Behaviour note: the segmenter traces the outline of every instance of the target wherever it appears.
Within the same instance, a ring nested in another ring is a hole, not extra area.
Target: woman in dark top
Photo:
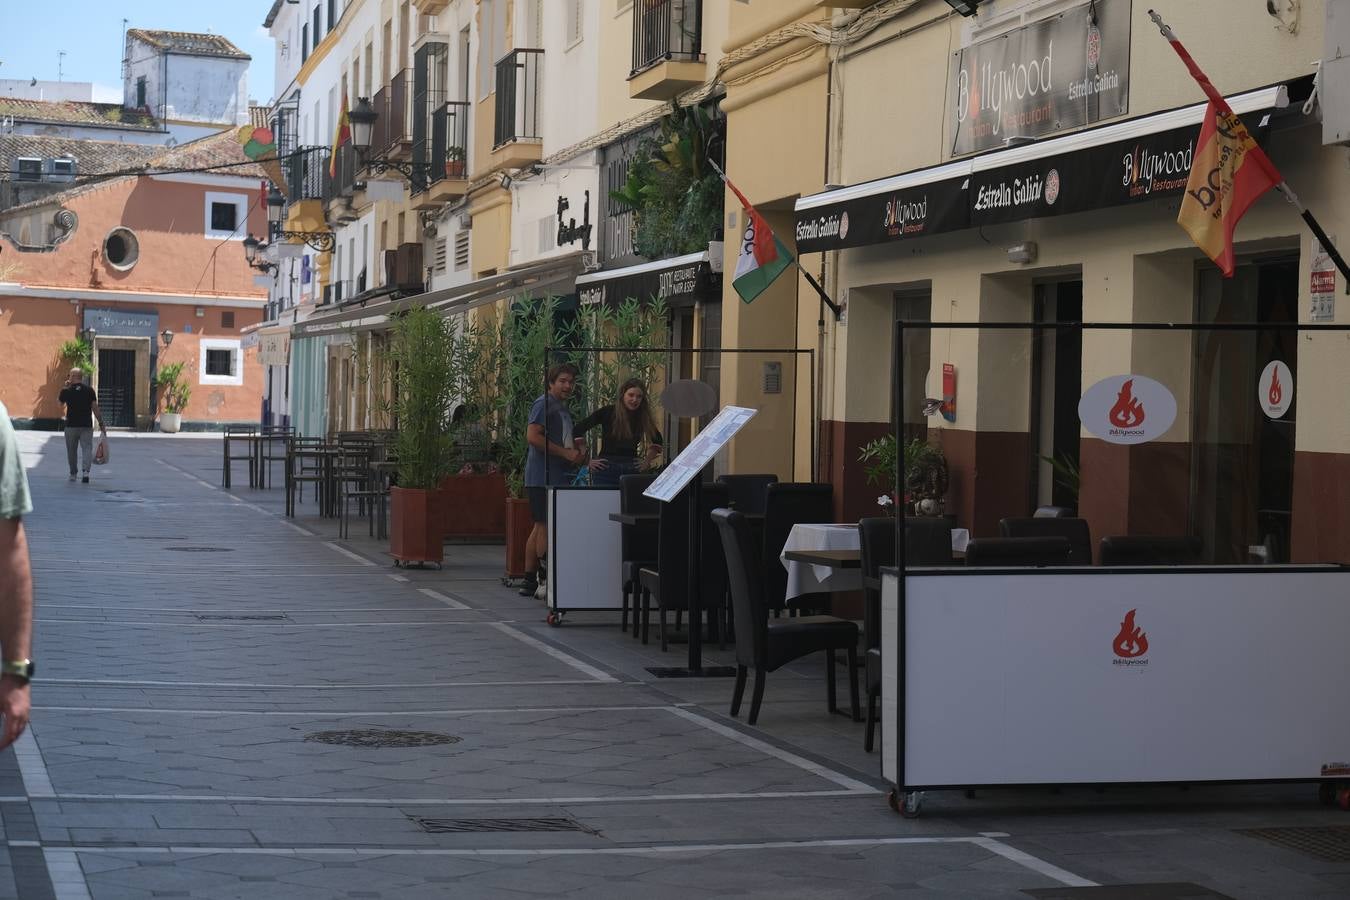
[[[636,379],[629,379],[621,386],[616,404],[598,409],[575,425],[574,434],[579,437],[598,425],[602,428],[599,452],[592,455],[589,465],[593,485],[618,485],[620,476],[634,473],[658,463],[662,455],[663,439],[655,424],[644,383]]]

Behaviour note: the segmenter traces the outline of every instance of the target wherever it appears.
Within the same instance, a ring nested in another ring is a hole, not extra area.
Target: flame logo
[[[1146,634],[1139,628],[1135,626],[1135,618],[1136,610],[1132,609],[1125,616],[1121,624],[1121,629],[1113,643],[1113,650],[1116,655],[1123,658],[1132,658],[1140,656],[1146,653],[1149,646]]]
[[[1272,407],[1278,407],[1283,397],[1283,388],[1279,380],[1279,366],[1272,367],[1272,377],[1268,392],[1268,399]]]
[[[1132,394],[1133,379],[1128,379],[1122,385],[1115,403],[1109,412],[1108,417],[1112,425],[1122,429],[1134,428],[1143,423],[1146,414],[1142,405]]]

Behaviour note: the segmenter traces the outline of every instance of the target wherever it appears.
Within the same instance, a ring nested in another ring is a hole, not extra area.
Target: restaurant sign
[[[284,366],[289,364],[290,344],[291,339],[289,333],[267,333],[259,336],[259,360],[261,364],[268,366]]]
[[[799,212],[794,235],[799,253],[842,249],[916,238],[969,227],[967,204],[966,177],[960,177],[865,196],[812,209],[805,209]]]
[[[577,279],[576,288],[581,305],[600,304],[615,308],[626,300],[634,299],[644,304],[659,301],[668,308],[690,307],[697,302],[721,302],[721,274],[713,272],[705,253],[673,259],[666,268],[648,264],[591,274]]]
[[[1098,0],[959,50],[953,56],[948,88],[948,109],[952,110],[952,154],[958,156],[1007,145],[1010,138],[1037,137],[1127,113],[1131,0]]]
[[[157,312],[139,312],[116,309],[86,308],[84,312],[84,329],[93,328],[99,337],[146,337],[155,338],[159,332],[159,318]],[[156,342],[152,342],[151,352],[154,353]]]
[[[1086,390],[1080,400],[1078,412],[1082,425],[1092,434],[1108,443],[1126,445],[1145,443],[1161,437],[1174,424],[1177,413],[1177,405],[1174,395],[1164,384],[1142,375],[1129,374],[1112,376],[1099,381]]]

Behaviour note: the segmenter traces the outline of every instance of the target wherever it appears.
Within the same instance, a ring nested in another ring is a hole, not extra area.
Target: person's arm
[[[68,380],[64,384],[58,396],[58,402],[64,404],[68,403],[69,393],[69,389],[71,384]]]
[[[580,437],[597,426],[603,424],[605,420],[605,414],[610,411],[613,407],[602,407],[597,409],[587,416],[574,426],[574,435]]]
[[[573,464],[579,463],[584,456],[581,451],[548,441],[544,425],[532,423],[528,425],[527,438],[528,444],[549,455],[558,456]]]
[[[20,518],[0,518],[0,652],[5,660],[25,660],[31,657],[32,611],[32,577],[26,538]],[[3,718],[3,730],[0,734],[0,749],[8,747],[21,735],[27,725],[30,712],[30,690],[26,681],[11,675],[0,675],[0,714]]]

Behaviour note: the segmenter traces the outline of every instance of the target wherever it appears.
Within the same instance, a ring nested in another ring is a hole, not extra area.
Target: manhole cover
[[[573,819],[564,817],[507,818],[433,818],[411,817],[423,831],[430,833],[511,832],[575,832],[598,834],[596,830],[590,828]]]
[[[196,618],[201,621],[281,621],[288,620],[288,616],[283,614],[279,615],[233,615],[197,614]]]
[[[357,747],[415,747],[458,743],[462,739],[452,735],[421,731],[406,731],[374,729],[330,731],[312,733],[304,737],[305,741]]]
[[[1316,859],[1332,862],[1350,862],[1350,826],[1309,826],[1305,827],[1282,827],[1238,830],[1237,833],[1264,840],[1282,847],[1298,851]]]
[[[232,548],[209,547],[199,546],[170,546],[162,549],[177,552],[205,553],[218,552],[234,552]]]

